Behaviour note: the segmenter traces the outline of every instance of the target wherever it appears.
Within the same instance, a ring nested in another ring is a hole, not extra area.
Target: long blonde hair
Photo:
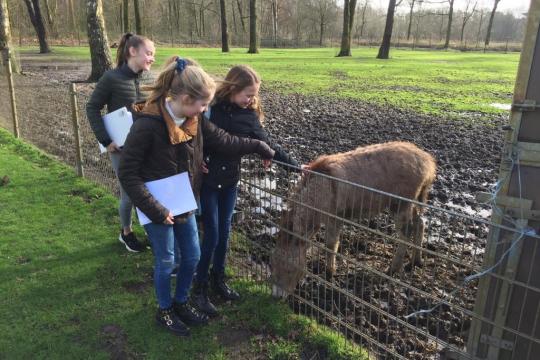
[[[245,89],[246,87],[261,83],[261,79],[257,73],[250,67],[246,65],[237,65],[230,69],[225,78],[220,84],[215,95],[215,102],[228,101],[231,97]],[[259,96],[255,95],[252,102],[248,107],[256,112],[261,122],[263,120],[264,116]]]
[[[146,102],[150,103],[158,101],[160,98],[173,97],[180,95],[187,95],[194,100],[203,100],[210,99],[214,94],[216,87],[215,81],[193,60],[177,56],[173,56],[167,60],[162,71],[154,83],[143,87],[144,90],[151,92]]]

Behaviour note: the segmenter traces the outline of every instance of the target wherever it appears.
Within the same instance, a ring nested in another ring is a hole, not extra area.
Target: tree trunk
[[[46,29],[44,25],[43,18],[40,7],[39,0],[24,0],[27,7],[30,19],[34,27],[39,41],[40,47],[40,53],[49,53],[50,49],[48,44],[47,35]]]
[[[476,39],[476,43],[475,47],[478,48],[478,47],[480,40],[481,31],[483,23],[484,12],[482,9],[480,12],[480,17],[478,29]]]
[[[320,22],[319,26],[320,26],[319,46],[321,47],[323,46],[324,34],[325,23],[324,18],[322,15],[320,18]]]
[[[7,0],[0,0],[0,52],[6,49],[10,49],[10,58],[12,66],[12,71],[15,73],[20,73],[20,68],[17,61],[13,51],[11,30]],[[0,56],[0,60],[4,57]],[[0,72],[4,71],[0,68]]]
[[[394,15],[396,4],[396,0],[389,0],[388,10],[386,20],[385,28],[383,38],[377,57],[379,59],[389,59],[389,54],[391,42],[392,33],[393,29]]]
[[[222,52],[229,52],[228,28],[227,24],[226,5],[225,0],[220,0],[221,24],[222,46]]]
[[[273,47],[276,48],[278,47],[278,9],[277,0],[272,0],[272,20],[273,40]]]
[[[341,47],[338,57],[347,56],[351,56],[351,35],[354,21],[354,17],[356,6],[357,0],[345,0],[344,7],[343,27],[342,34],[341,43]]]
[[[456,0],[449,0],[449,6],[450,4],[448,16],[447,30],[446,34],[445,43],[443,47],[444,49],[448,49],[451,35],[451,30],[453,14],[453,10],[454,2]]]
[[[112,61],[107,36],[103,14],[102,0],[87,0],[87,26],[88,38],[90,50],[92,66],[92,70],[88,81],[95,82],[108,70],[112,68]]]
[[[246,28],[244,20],[243,11],[242,13],[242,8],[240,0],[236,0],[239,13],[240,21],[241,21],[242,29],[244,33],[246,32]]]
[[[368,2],[368,0],[366,0],[363,7],[362,12],[362,23],[360,29],[360,37],[364,36],[363,35],[365,24],[366,23],[365,19]]]
[[[58,35],[56,28],[56,25],[54,19],[56,16],[56,5],[53,10],[52,8],[51,8],[49,0],[44,0],[45,7],[47,16],[47,20],[51,33],[53,37],[57,37]]]
[[[80,30],[78,24],[76,20],[75,10],[74,9],[73,0],[69,0],[70,13],[71,19],[71,23],[73,32],[77,34],[78,43],[79,47],[81,45]]]
[[[494,6],[490,16],[486,33],[485,44],[485,46],[488,46],[490,42],[490,38],[492,29],[493,22],[497,7],[500,0],[494,0]]]
[[[409,20],[407,34],[407,42],[410,38],[411,30],[413,16],[413,12],[415,1],[416,0],[411,0],[410,7]]]
[[[248,53],[253,54],[254,54],[258,53],[257,38],[257,17],[256,4],[256,0],[250,0],[250,26],[249,41],[250,43]]]
[[[129,22],[129,0],[123,0],[123,14],[122,12],[123,18],[123,32],[125,33],[129,32],[129,27],[130,29]]]
[[[140,4],[139,0],[133,0],[134,10],[135,26],[135,30],[136,34],[141,35],[142,35],[143,31],[142,18],[141,19],[140,8]]]

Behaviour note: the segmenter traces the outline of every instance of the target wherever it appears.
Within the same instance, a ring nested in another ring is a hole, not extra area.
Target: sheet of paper
[[[149,191],[158,202],[171,211],[174,216],[180,215],[197,209],[197,205],[191,186],[187,172],[182,173],[166,178],[145,183],[146,186]],[[137,208],[137,212],[140,224],[144,225],[152,222],[144,213]]]
[[[116,143],[121,148],[124,144],[130,129],[133,123],[133,118],[131,112],[128,111],[126,107],[123,107],[107,114],[103,118],[104,124],[108,134],[112,141]],[[100,152],[103,153],[107,151],[106,148],[99,144]]]

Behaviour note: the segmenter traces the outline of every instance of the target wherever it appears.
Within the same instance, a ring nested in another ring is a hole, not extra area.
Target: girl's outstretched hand
[[[262,160],[263,166],[266,170],[267,169],[271,166],[272,160],[270,159],[264,159]]]
[[[163,222],[164,224],[169,225],[173,225],[174,223],[174,216],[170,211],[168,215]]]

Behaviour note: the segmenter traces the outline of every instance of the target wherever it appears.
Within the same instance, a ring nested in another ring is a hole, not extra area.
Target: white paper
[[[121,148],[124,144],[130,129],[133,123],[133,118],[131,112],[128,111],[126,107],[123,107],[107,114],[103,118],[104,124],[107,132],[111,140],[116,143]],[[100,152],[103,153],[107,151],[106,148],[99,144]]]
[[[182,173],[166,178],[145,183],[146,187],[156,200],[166,208],[175,216],[183,214],[197,209],[197,204],[192,189],[187,171]],[[152,222],[141,210],[136,208],[140,224],[145,225]]]

